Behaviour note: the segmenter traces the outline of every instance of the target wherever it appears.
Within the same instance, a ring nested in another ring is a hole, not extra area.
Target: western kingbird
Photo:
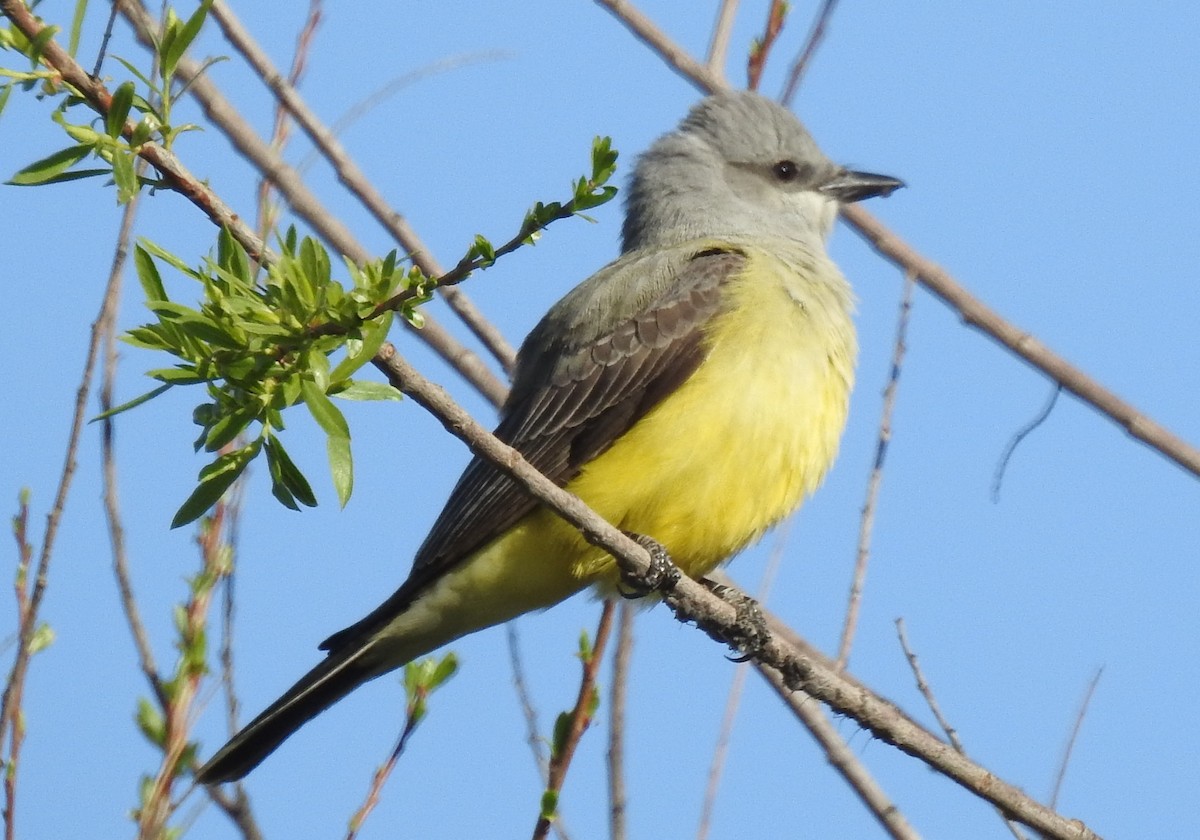
[[[496,435],[618,528],[657,540],[686,575],[701,576],[763,534],[817,487],[835,455],[847,413],[856,355],[852,290],[824,250],[839,204],[889,193],[903,184],[894,178],[847,170],[829,161],[791,112],[751,92],[710,95],[640,157],[629,185],[621,257],[589,278],[554,305],[524,341]],[[305,723],[363,683],[469,633],[557,603],[592,584],[610,590],[619,581],[615,561],[488,462],[477,457],[469,464],[416,556],[409,578],[377,610],[323,642],[327,657],[235,736],[196,775],[209,784],[240,779]]]

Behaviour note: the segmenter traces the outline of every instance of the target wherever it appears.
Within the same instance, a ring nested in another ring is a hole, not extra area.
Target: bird
[[[848,169],[829,160],[791,111],[751,91],[729,91],[706,96],[638,158],[626,191],[621,254],[555,303],[522,343],[495,434],[556,483],[576,495],[614,526],[660,545],[682,573],[699,579],[761,536],[817,488],[835,457],[846,419],[857,354],[853,291],[825,250],[840,203],[888,195],[904,183],[891,177]],[[199,783],[214,784],[241,779],[307,722],[362,684],[468,634],[553,605],[589,587],[608,594],[621,586],[615,561],[486,460],[476,457],[465,469],[416,555],[408,578],[376,610],[321,643],[326,657],[234,736],[195,773]]]

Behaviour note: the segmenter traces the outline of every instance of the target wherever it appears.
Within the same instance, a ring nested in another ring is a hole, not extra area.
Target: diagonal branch
[[[776,671],[789,689],[802,691],[828,705],[835,712],[852,718],[880,739],[917,758],[1016,819],[1050,837],[1066,840],[1099,840],[1081,821],[1066,819],[962,755],[860,683],[843,674],[784,627],[773,625],[752,657],[763,667]],[[576,527],[587,541],[613,555],[622,570],[643,579],[652,564],[646,550],[562,488],[535,470],[518,452],[491,435],[441,389],[420,374],[386,343],[374,361],[392,384],[434,415],[447,431],[465,442],[473,453],[493,463],[534,497]],[[736,608],[709,591],[704,585],[684,576],[662,598],[681,621],[694,623],[714,639],[730,645],[739,635]]]
[[[1192,474],[1200,477],[1200,450],[1159,424],[1052,351],[1028,333],[1013,325],[972,295],[944,270],[917,252],[859,205],[844,205],[841,211],[841,217],[879,253],[905,271],[914,273],[918,281],[959,314],[964,322],[991,337],[1125,429],[1130,434]],[[646,17],[619,0],[597,0],[674,69],[703,91],[712,92],[727,87]]]
[[[275,66],[225,2],[215,2],[211,13],[226,37],[329,162],[341,182],[429,277],[441,276],[445,271],[400,212],[391,207],[329,129],[308,106],[292,83]],[[461,290],[441,286],[440,291],[447,303],[509,372],[515,359],[515,350],[487,320]]]
[[[324,205],[304,183],[302,178],[238,113],[194,62],[183,59],[177,65],[177,75],[190,85],[188,90],[200,104],[206,115],[228,138],[234,146],[281,194],[295,213],[335,250],[359,265],[367,263],[373,256]],[[416,334],[447,360],[474,386],[495,404],[502,398],[504,387],[478,356],[465,348],[442,327],[426,315],[426,324]],[[152,44],[158,25],[137,0],[118,0],[122,12],[143,44]],[[230,230],[255,260],[263,255],[264,246],[240,219],[236,219],[237,227]],[[107,113],[109,96],[102,85],[89,79],[90,85],[84,96],[102,113]],[[60,56],[52,55],[48,48],[43,56],[74,86],[78,86],[73,68],[69,79],[62,60],[75,63],[51,40]],[[203,208],[211,192],[192,178],[183,194]],[[228,225],[232,212],[225,207],[219,218],[209,213],[214,222]],[[138,150],[140,154],[161,170],[160,163]],[[181,189],[169,172],[165,172],[173,187]],[[154,143],[142,147],[156,156]],[[12,0],[5,0],[4,5],[24,5]]]

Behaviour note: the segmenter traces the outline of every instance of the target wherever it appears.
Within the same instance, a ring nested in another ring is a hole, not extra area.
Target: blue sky
[[[1191,799],[1200,776],[1200,726],[1186,710],[1199,685],[1200,483],[1069,396],[1013,455],[998,503],[989,498],[995,463],[1011,436],[1038,412],[1051,387],[1044,377],[917,291],[852,672],[932,726],[895,637],[894,619],[902,616],[932,685],[972,756],[1007,780],[1045,797],[1088,680],[1104,667],[1064,785],[1059,808],[1107,837],[1196,836],[1200,827]],[[848,164],[905,178],[909,188],[868,208],[1004,315],[1186,439],[1200,443],[1200,211],[1194,198],[1200,185],[1200,15],[1191,4],[1027,3],[842,4],[794,105],[828,155]],[[331,4],[315,41],[303,93],[327,121],[389,79],[450,57],[502,50],[507,55],[417,81],[355,123],[341,139],[443,263],[456,259],[477,231],[503,241],[533,201],[562,198],[586,165],[592,136],[611,135],[624,165],[681,117],[698,94],[595,4],[533,1],[517,4]],[[245,715],[256,712],[316,661],[318,641],[365,613],[394,589],[468,455],[413,403],[349,406],[357,464],[357,492],[345,511],[336,508],[319,433],[297,417],[288,447],[314,478],[322,507],[296,515],[271,500],[261,467],[250,480],[239,556],[237,670]],[[58,636],[31,671],[19,807],[23,837],[127,836],[138,776],[158,763],[131,724],[137,697],[145,694],[116,598],[100,501],[97,432],[88,429],[56,552],[44,614]],[[41,189],[0,188],[7,318],[0,335],[8,397],[0,403],[0,497],[14,511],[18,489],[30,486],[39,529],[54,493],[73,398],[119,219],[112,191],[90,181]],[[441,693],[361,836],[448,837],[522,836],[533,827],[540,787],[524,738],[503,631],[487,631],[456,644],[463,670]],[[837,644],[890,353],[902,277],[843,227],[831,249],[859,293],[860,378],[839,463],[790,529],[770,607],[827,651]],[[639,617],[629,727],[630,822],[635,837],[691,836],[733,667],[709,640],[655,608]],[[883,837],[771,692],[752,676],[739,715],[712,836]],[[339,837],[399,728],[399,688],[389,677],[364,688],[305,729],[247,780],[257,814],[269,837]],[[190,394],[170,395],[119,420],[121,495],[138,596],[161,663],[171,662],[170,610],[197,564],[192,533],[167,528],[203,461],[191,452]],[[572,219],[463,287],[515,344],[554,300],[617,253],[620,205],[595,211],[596,226]],[[991,809],[843,720],[837,725],[924,838],[1009,837]],[[595,628],[597,605],[583,597],[518,624],[544,728],[575,694],[577,633]],[[566,822],[576,838],[604,832],[604,729],[586,735],[562,795]],[[255,179],[215,130],[184,138],[178,153],[242,214],[252,214]],[[40,103],[15,94],[0,120],[0,175],[65,144]],[[138,232],[180,254],[198,256],[211,247],[215,232],[183,199],[162,193],[144,202]],[[237,11],[279,64],[286,65],[306,4],[244,4]],[[689,51],[703,53],[716,6],[654,2],[641,6]],[[308,181],[374,252],[394,247],[319,164]],[[212,78],[267,133],[269,98],[235,59],[213,67]],[[762,85],[774,95],[806,33],[813,4],[797,4]],[[491,409],[407,335],[399,347],[489,425]],[[741,85],[744,48],[761,26],[764,3],[743,4],[728,75]],[[147,389],[141,372],[163,361],[126,347],[119,388],[125,398]],[[776,536],[732,563],[731,574],[753,590]],[[223,740],[224,714],[214,694],[196,727],[207,754]],[[197,815],[192,837],[235,836],[212,807]],[[120,319],[126,329],[146,320],[131,278]],[[82,54],[95,55],[103,14],[88,17]],[[73,4],[46,1],[40,13],[65,25]],[[114,53],[142,59],[119,23]],[[232,52],[210,31],[199,52]],[[309,148],[297,138],[287,154],[298,162]],[[11,601],[2,601],[0,620],[13,627]],[[194,293],[176,276],[175,295]]]

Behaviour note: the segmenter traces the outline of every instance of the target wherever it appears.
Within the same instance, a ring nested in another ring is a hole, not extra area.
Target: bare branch
[[[804,73],[808,65],[824,37],[829,22],[837,4],[837,0],[824,0],[807,37],[804,46],[790,70],[788,80],[779,101],[786,106],[790,107],[795,94],[798,89]]]
[[[610,840],[628,840],[627,815],[628,798],[625,785],[624,748],[626,733],[626,711],[632,655],[635,606],[628,602],[622,602],[619,610],[617,636],[614,655],[609,710],[610,729],[607,761],[610,807]]]
[[[891,439],[891,421],[900,374],[906,347],[906,337],[912,302],[912,294],[915,283],[912,274],[905,274],[890,372],[885,390],[874,463],[868,479],[866,497],[862,511],[855,566],[845,620],[839,646],[837,665],[840,670],[847,665],[857,625],[857,621],[869,559],[870,544],[875,512],[887,449]]]
[[[918,689],[945,734],[957,752],[965,756],[966,752],[957,731],[943,714],[934,694],[924,676],[915,653],[909,645],[903,618],[898,618],[895,622],[900,643],[916,680]],[[1024,840],[1024,835],[1010,819],[1003,809],[998,809],[1008,828],[1017,840]]]
[[[543,785],[548,784],[548,760],[545,753],[545,742],[541,735],[537,712],[526,680],[520,648],[520,638],[517,621],[510,621],[505,626],[514,686],[522,712],[526,727],[526,740],[532,754]]]
[[[329,162],[341,182],[402,247],[413,260],[428,276],[435,277],[445,273],[432,254],[400,213],[391,207],[346,151],[333,132],[320,121],[299,94],[294,84],[281,74],[251,35],[241,24],[225,2],[215,2],[211,13],[231,44],[238,51]],[[509,372],[515,359],[515,350],[480,312],[461,290],[445,288],[440,292],[451,307]]]
[[[994,504],[999,502],[1001,488],[1006,470],[1013,454],[1024,439],[1046,421],[1057,402],[1062,390],[1062,385],[1056,383],[1036,416],[1023,426],[1014,434],[1005,447],[997,463],[991,487],[991,498]]]
[[[773,45],[781,32],[789,10],[789,6],[786,0],[771,0],[763,33],[752,45],[747,65],[747,87],[751,90],[758,90],[765,65]]]
[[[1097,836],[1080,821],[1064,818],[954,750],[904,714],[897,707],[833,668],[824,657],[813,655],[809,646],[794,643],[794,636],[775,626],[753,655],[758,662],[779,672],[791,689],[803,691],[829,705],[835,712],[851,717],[882,740],[919,759],[1015,818],[1051,837],[1067,840],[1094,840]],[[465,442],[473,453],[493,463],[538,500],[576,527],[587,541],[610,553],[625,572],[643,578],[652,565],[645,549],[592,511],[578,499],[535,470],[519,453],[490,434],[440,388],[427,380],[400,356],[391,344],[385,344],[373,362],[386,374],[392,384],[432,413],[449,432]],[[692,622],[713,638],[727,644],[739,637],[736,609],[701,584],[684,576],[662,598],[680,620]]]
[[[708,70],[723,79],[725,75],[725,66],[731,32],[735,21],[739,0],[722,0],[711,38],[706,63]]]
[[[110,539],[114,571],[120,600],[131,632],[140,668],[161,708],[169,702],[138,607],[129,570],[118,493],[114,440],[115,431],[113,419],[107,416],[102,422],[101,443],[103,498]],[[117,360],[116,341],[117,337],[116,318],[123,272],[140,198],[139,192],[124,206],[113,261],[97,321],[104,336],[106,350],[99,398],[102,411],[108,411],[113,405]]]
[[[638,38],[645,43],[681,75],[697,84],[701,88],[711,91],[728,89],[729,85],[723,77],[697,61],[683,48],[670,39],[642,12],[626,0],[595,0],[598,4],[610,12]]]
[[[847,782],[888,835],[896,840],[920,840],[920,836],[880,786],[837,731],[817,702],[803,693],[789,690],[778,673],[769,668],[758,668],[759,672],[806,727],[823,751],[831,765]]]
[[[738,662],[729,690],[707,779],[696,840],[705,840],[709,833],[720,782],[745,681],[750,665],[750,659]],[[781,525],[775,537],[773,547],[754,598],[760,606],[765,605],[771,588],[777,575],[795,520],[792,516]],[[732,585],[732,579],[726,585]]]
[[[1096,672],[1086,689],[1065,748],[1049,801],[1049,807],[1056,808],[1076,741],[1081,730],[1084,719],[1104,670],[1101,666]]]
[[[1194,475],[1200,476],[1200,451],[1121,399],[1040,343],[1029,334],[1006,321],[959,285],[948,273],[916,252],[860,205],[852,204],[842,206],[841,217],[878,252],[906,272],[911,271],[922,284],[958,313],[964,322],[990,336],[1124,428],[1132,435]],[[645,16],[630,9],[627,3],[597,0],[611,11],[670,66],[702,90],[712,92],[725,87]]]

